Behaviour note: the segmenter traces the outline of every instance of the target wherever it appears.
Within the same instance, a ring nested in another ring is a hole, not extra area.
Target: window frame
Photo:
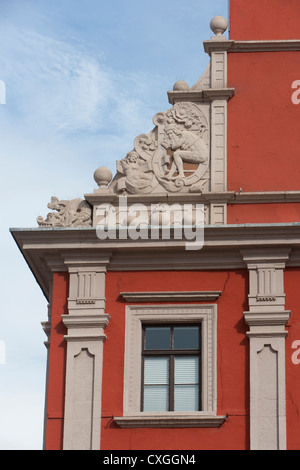
[[[125,306],[125,340],[124,365],[123,412],[123,416],[114,417],[115,422],[121,427],[218,427],[226,420],[226,416],[217,416],[217,375],[216,371],[217,359],[217,304],[173,304],[139,305],[135,304]],[[193,324],[201,322],[202,341],[201,346],[201,362],[202,374],[201,378],[202,400],[202,411],[188,412],[171,411],[167,412],[140,412],[141,392],[141,364],[142,324],[161,324],[170,322],[180,324]]]
[[[174,412],[175,400],[175,357],[187,357],[189,356],[198,357],[199,361],[198,380],[198,410],[194,411],[202,411],[202,400],[201,396],[202,392],[202,385],[201,381],[202,373],[202,366],[201,362],[202,358],[201,349],[202,340],[201,331],[201,322],[195,323],[185,323],[169,322],[171,323],[160,324],[162,323],[156,324],[142,323],[142,338],[141,361],[141,388],[140,411],[144,413],[144,389],[145,385],[144,380],[144,369],[145,357],[167,357],[169,360],[168,394],[168,402],[169,406],[168,412]],[[153,327],[167,327],[171,329],[171,349],[145,349],[145,340],[146,328]],[[174,327],[179,327],[197,327],[199,332],[198,341],[198,348],[188,349],[173,349],[174,333]]]

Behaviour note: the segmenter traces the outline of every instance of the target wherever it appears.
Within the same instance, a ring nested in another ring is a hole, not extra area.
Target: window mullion
[[[169,357],[169,411],[174,411],[174,357],[175,356],[171,355]]]
[[[141,398],[140,402],[141,402],[140,406],[140,410],[143,411],[144,409],[144,366],[145,368],[144,364],[145,360],[144,361],[144,357],[142,354],[142,362],[141,379]]]

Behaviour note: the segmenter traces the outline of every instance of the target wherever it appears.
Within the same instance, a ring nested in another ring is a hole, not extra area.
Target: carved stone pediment
[[[234,95],[234,88],[227,87],[227,52],[233,43],[223,36],[227,22],[222,17],[212,22],[212,31],[217,35],[210,40],[210,61],[201,78],[191,87],[184,81],[180,80],[175,83],[172,91],[167,92],[171,109],[157,113],[153,118],[154,128],[147,134],[142,134],[135,138],[133,148],[117,162],[114,178],[110,168],[101,166],[94,171],[94,179],[99,187],[91,194],[84,194],[85,200],[61,201],[54,197],[48,207],[57,212],[50,212],[45,219],[38,217],[37,222],[42,227],[64,227],[97,226],[99,219],[96,209],[104,204],[111,206],[113,213],[118,214],[119,196],[127,196],[129,205],[143,202],[148,211],[155,203],[171,204],[179,204],[181,208],[186,204],[203,204],[204,208],[205,224],[217,225],[226,223],[227,203],[229,199],[227,188],[227,103]],[[164,208],[158,208],[157,213],[162,217]]]
[[[199,105],[189,102],[179,102],[166,112],[160,112],[154,116],[153,121],[156,127],[147,135],[142,134],[135,139],[134,148],[125,158],[117,162],[117,173],[111,185],[115,193],[144,194],[155,192],[202,192],[203,178],[209,167],[209,123],[206,113],[205,105],[202,109]]]

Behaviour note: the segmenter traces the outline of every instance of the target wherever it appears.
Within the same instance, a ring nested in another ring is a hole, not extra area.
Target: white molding
[[[203,424],[203,419],[196,418],[216,417],[217,407],[217,377],[216,370],[217,350],[217,308],[216,304],[190,305],[127,305],[125,311],[125,340],[124,373],[123,414],[124,419],[116,418],[120,425],[139,424],[143,423],[149,426],[151,419],[154,426],[158,418],[167,418],[158,413],[145,413],[140,411],[141,395],[141,355],[142,325],[146,323],[154,323],[176,322],[180,323],[201,322],[202,328],[202,411],[193,413],[190,424],[197,425]],[[169,412],[167,416],[175,418],[170,423],[175,427],[176,419],[181,413]],[[225,418],[220,416],[221,421]]]
[[[300,202],[300,191],[272,191],[260,192],[255,191],[251,192],[239,192],[234,194],[234,198],[229,203],[240,204],[256,204],[277,203],[296,202]]]
[[[255,41],[234,41],[228,51],[229,53],[234,52],[275,52],[296,51],[300,51],[300,40],[257,40]]]
[[[176,301],[214,301],[218,299],[222,292],[220,291],[181,291],[173,292],[121,292],[120,295],[128,302],[149,302]]]

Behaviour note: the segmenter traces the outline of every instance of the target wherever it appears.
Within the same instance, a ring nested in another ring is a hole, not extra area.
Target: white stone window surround
[[[226,420],[226,416],[217,416],[217,379],[216,375],[217,331],[217,304],[203,305],[180,305],[127,305],[125,313],[125,340],[124,373],[123,416],[113,418],[120,427],[218,427]],[[140,412],[141,394],[142,326],[147,323],[152,324],[174,323],[178,324],[201,323],[202,363],[202,411],[190,412]]]

